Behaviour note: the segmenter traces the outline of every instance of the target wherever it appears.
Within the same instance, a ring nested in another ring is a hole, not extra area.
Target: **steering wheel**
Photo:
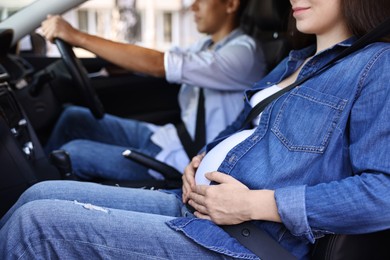
[[[71,45],[64,41],[60,39],[56,38],[54,41],[62,57],[63,61],[69,72],[73,80],[77,87],[81,92],[81,94],[87,106],[96,119],[101,119],[104,115],[104,109],[102,104],[95,90],[92,86],[86,70],[79,60],[75,55]]]

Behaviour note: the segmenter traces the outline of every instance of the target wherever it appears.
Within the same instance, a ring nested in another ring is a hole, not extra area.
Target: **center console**
[[[8,77],[7,72],[0,66],[0,218],[9,209],[18,198],[22,192],[35,183],[40,181],[52,179],[61,179],[57,168],[52,165],[45,154],[32,126],[21,107],[15,98],[14,94],[7,81]]]

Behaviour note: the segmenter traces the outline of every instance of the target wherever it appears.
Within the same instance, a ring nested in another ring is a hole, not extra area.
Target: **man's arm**
[[[110,62],[128,70],[146,74],[158,77],[165,77],[164,58],[164,53],[154,50],[130,44],[116,42],[105,39],[82,32],[74,28],[59,16],[50,16],[42,24],[42,29],[43,33],[48,40],[52,41],[56,38],[60,38],[74,46],[77,46],[87,50]]]

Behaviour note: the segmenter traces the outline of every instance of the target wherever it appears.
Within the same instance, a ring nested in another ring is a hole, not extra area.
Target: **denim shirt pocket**
[[[284,145],[291,151],[295,151],[317,153],[322,153],[324,152],[335,129],[339,121],[342,112],[345,107],[347,100],[325,93],[320,92],[306,87],[296,87],[286,98],[281,105],[271,130]]]

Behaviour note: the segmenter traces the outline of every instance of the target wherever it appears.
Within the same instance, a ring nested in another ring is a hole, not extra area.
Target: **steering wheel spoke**
[[[54,41],[57,46],[60,53],[62,57],[63,61],[69,72],[73,80],[77,87],[81,92],[81,94],[87,106],[90,110],[93,115],[98,119],[102,118],[104,115],[104,108],[95,90],[92,86],[86,70],[79,59],[75,55],[71,45],[66,42],[58,38],[54,40]]]

